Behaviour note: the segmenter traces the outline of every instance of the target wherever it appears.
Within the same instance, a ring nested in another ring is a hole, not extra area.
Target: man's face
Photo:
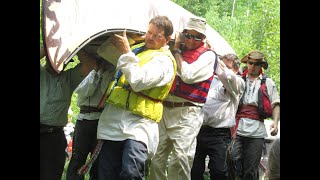
[[[197,48],[201,46],[203,43],[204,36],[200,33],[196,32],[198,31],[192,30],[185,30],[183,34],[184,36],[184,46],[186,50],[192,50]]]
[[[248,69],[248,73],[252,75],[259,75],[259,72],[262,66],[261,61],[262,60],[252,59],[248,59],[247,64]]]
[[[149,24],[148,30],[145,37],[145,43],[146,49],[159,49],[167,44],[168,41],[164,35],[164,31],[163,29],[159,29],[158,27],[151,23],[152,24]]]

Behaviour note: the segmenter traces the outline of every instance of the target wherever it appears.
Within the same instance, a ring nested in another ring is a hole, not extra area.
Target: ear
[[[268,63],[266,62],[265,61],[262,65],[262,67],[266,70],[268,67]]]
[[[169,37],[166,37],[166,44],[168,44],[171,39],[171,36],[167,36]]]

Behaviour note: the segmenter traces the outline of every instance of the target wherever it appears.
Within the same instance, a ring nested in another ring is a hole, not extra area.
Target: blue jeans
[[[242,180],[259,180],[259,170],[258,172],[259,165],[261,158],[263,147],[264,142],[264,138],[252,138],[240,136],[237,135],[234,143],[231,150],[231,158],[233,166],[232,169],[234,172],[236,177],[238,177]]]
[[[122,141],[115,141],[105,140],[99,154],[99,160],[98,175],[99,179],[118,180],[145,180],[145,165],[147,158],[147,149],[145,144],[141,142],[129,139]]]
[[[227,161],[227,150],[230,144],[231,139],[231,135],[230,128],[215,128],[208,126],[202,126],[199,133],[197,137],[197,144],[195,156],[191,172],[191,180],[204,180],[203,174],[205,169],[205,159],[207,155],[210,157],[208,168],[210,169],[210,179],[221,180],[227,180],[228,176],[228,169],[226,161]]]

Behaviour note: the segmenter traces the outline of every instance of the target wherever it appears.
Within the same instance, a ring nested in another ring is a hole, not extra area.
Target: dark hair
[[[220,59],[227,58],[225,59],[231,60],[233,64],[233,68],[236,70],[239,70],[240,66],[240,61],[237,55],[230,53],[228,54],[223,55]]]
[[[280,138],[277,138],[272,144],[269,151],[268,160],[268,176],[269,180],[280,180]]]
[[[155,25],[160,29],[163,29],[164,31],[164,35],[166,38],[172,35],[173,31],[173,25],[170,19],[166,16],[158,16],[160,15],[153,17],[149,22],[150,25],[151,23]]]

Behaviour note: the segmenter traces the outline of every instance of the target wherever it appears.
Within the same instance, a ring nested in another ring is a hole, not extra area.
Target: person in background
[[[272,144],[269,150],[268,159],[267,171],[268,171],[267,175],[269,180],[280,180],[280,138],[277,138]]]
[[[196,147],[196,137],[202,124],[203,118],[202,106],[204,105],[213,75],[216,56],[215,52],[204,45],[206,41],[206,19],[199,17],[191,17],[188,21],[181,36],[176,35],[175,43],[173,48],[174,54],[177,64],[177,74],[173,85],[168,96],[163,103],[164,107],[163,117],[159,124],[159,131],[160,141],[155,155],[151,161],[150,168],[150,179],[155,180],[162,180],[166,179],[173,180],[190,180],[191,169]],[[168,167],[168,173],[166,173],[169,154],[171,155]]]
[[[58,74],[53,68],[47,57],[46,58],[46,62],[44,66],[40,64],[40,180],[56,180],[61,178],[64,168],[66,157],[66,151],[67,143],[63,128],[68,122],[68,111],[71,101],[72,94],[76,88],[81,82],[96,65],[96,60],[89,58],[87,52],[81,49],[77,54],[80,61],[75,67],[61,72]],[[45,56],[45,49],[40,46],[40,60]]]
[[[161,119],[163,111],[162,101],[168,94],[174,79],[176,72],[176,64],[167,44],[171,38],[173,31],[173,25],[170,19],[166,16],[155,16],[149,22],[144,41],[131,47],[130,47],[125,30],[122,35],[115,34],[111,37],[113,45],[122,53],[117,62],[116,73],[107,91],[106,104],[98,123],[97,137],[102,144],[99,155],[99,179],[117,180],[122,179],[126,179],[145,180],[145,164],[147,159],[151,159],[155,152],[159,141],[158,127],[158,123]]]
[[[258,169],[261,158],[265,138],[268,136],[264,122],[264,118],[262,118],[258,111],[258,91],[261,85],[261,81],[263,77],[262,68],[266,69],[268,68],[268,64],[263,53],[257,50],[251,51],[241,59],[241,62],[247,64],[247,69],[243,75],[246,79],[246,89],[240,101],[236,117],[236,125],[232,128],[233,133],[232,134],[234,143],[232,143],[231,152],[231,156],[233,167],[232,171],[234,172],[236,177],[245,180],[259,180],[259,173]],[[272,115],[273,123],[269,126],[272,137],[278,134],[278,124],[280,117],[280,98],[274,81],[270,78],[266,78],[267,91],[272,108]]]
[[[207,154],[210,158],[208,166],[210,170],[210,180],[227,180],[228,176],[227,157],[227,153],[231,140],[231,133],[230,128],[235,125],[235,115],[237,111],[239,102],[245,88],[245,83],[241,76],[238,75],[240,67],[240,61],[235,54],[226,54],[218,61],[218,65],[213,78],[205,105],[203,106],[204,116],[203,124],[197,137],[197,143],[195,156],[191,172],[191,180],[204,180],[205,160]]]
[[[71,159],[68,166],[66,178],[68,180],[84,180],[84,174],[78,174],[78,171],[85,163],[90,152],[92,155],[96,146],[97,138],[97,127],[100,116],[104,106],[98,106],[105,93],[112,79],[115,70],[115,66],[105,60],[101,59],[97,59],[97,65],[79,85],[75,91],[77,94],[77,106],[80,107],[80,112],[77,116],[77,120],[75,125],[75,129],[73,137],[72,152]],[[99,160],[95,161],[90,169],[90,180],[98,180],[98,161]]]

